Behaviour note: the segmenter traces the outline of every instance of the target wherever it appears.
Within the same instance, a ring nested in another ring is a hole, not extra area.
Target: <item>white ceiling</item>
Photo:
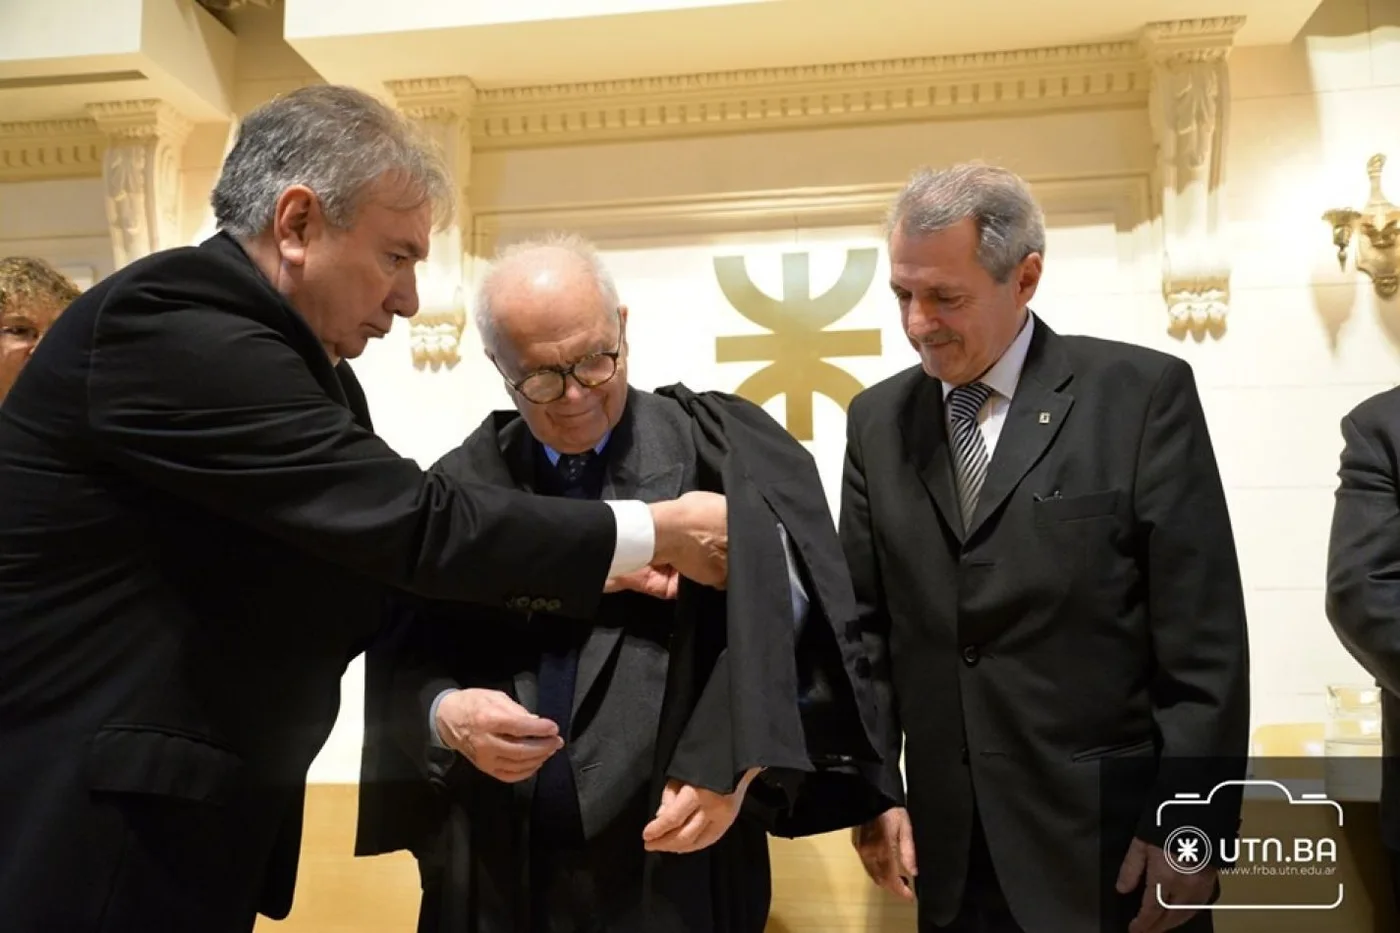
[[[1149,22],[1232,16],[1246,16],[1237,45],[1286,43],[1296,37],[1321,0],[999,0],[993,5],[958,0],[690,0],[570,0],[570,18],[531,18],[521,8],[562,5],[542,0],[487,4],[416,0],[411,8],[366,0],[286,0],[286,41],[328,80],[363,84],[394,79],[465,75],[484,88],[988,52],[1134,39]],[[649,6],[650,12],[606,12]]]
[[[385,80],[466,75],[482,88],[577,82],[1029,49],[1134,39],[1149,22],[1245,16],[1236,45],[1288,43],[1304,26],[1321,0],[999,0],[994,4],[949,0],[395,0],[283,0],[285,42],[327,80],[374,88]],[[223,119],[231,110],[237,19],[232,33],[191,0],[108,0],[94,9],[90,0],[0,0],[0,123],[81,117],[88,102],[152,97],[166,99],[195,121]]]

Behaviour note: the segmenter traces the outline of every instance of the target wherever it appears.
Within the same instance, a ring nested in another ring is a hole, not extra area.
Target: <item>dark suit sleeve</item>
[[[584,619],[594,613],[611,561],[617,529],[607,504],[546,498],[483,485],[463,484],[423,470],[354,422],[351,411],[326,394],[306,363],[277,332],[241,315],[199,306],[165,308],[152,299],[126,298],[104,308],[95,327],[88,378],[90,433],[97,455],[146,486],[254,527],[299,549],[398,588],[428,596],[500,605],[518,597],[559,600],[551,611]]]
[[[843,473],[839,533],[853,585],[856,610],[866,654],[871,664],[871,682],[876,702],[876,743],[883,758],[879,790],[900,806],[904,806],[904,789],[901,763],[903,740],[892,679],[889,645],[890,620],[883,593],[872,527],[865,469],[861,445],[861,420],[856,404],[852,404],[847,423],[848,435]]]
[[[1395,452],[1380,426],[1354,412],[1340,423],[1344,441],[1329,544],[1326,592],[1326,613],[1335,633],[1353,657],[1389,692],[1400,696],[1400,499],[1397,495]]]
[[[405,601],[395,613],[392,636],[377,648],[380,663],[389,671],[390,730],[392,739],[405,754],[412,758],[427,777],[432,777],[441,769],[431,713],[433,702],[443,691],[459,689],[466,685],[460,682],[449,662],[461,657],[462,647],[452,635],[457,626],[433,616],[430,608],[409,606]]]
[[[1148,608],[1155,665],[1150,694],[1162,744],[1162,762],[1152,812],[1143,815],[1139,834],[1159,845],[1166,834],[1157,820],[1157,804],[1179,793],[1210,794],[1220,780],[1244,778],[1249,737],[1248,648],[1242,585],[1227,505],[1205,418],[1190,367],[1174,360],[1160,378],[1149,401],[1139,454],[1135,508],[1144,539]],[[1233,790],[1218,795],[1209,815],[1221,834],[1233,835],[1238,825],[1239,799]]]

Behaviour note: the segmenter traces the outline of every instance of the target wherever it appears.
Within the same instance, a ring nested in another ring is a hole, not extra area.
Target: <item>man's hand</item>
[[[686,853],[704,849],[721,839],[737,817],[749,784],[761,769],[753,768],[746,772],[733,793],[726,795],[670,779],[663,791],[661,804],[654,819],[643,829],[643,840],[646,851]]]
[[[1205,906],[1213,894],[1218,872],[1216,868],[1208,867],[1191,874],[1179,873],[1169,865],[1162,849],[1139,839],[1134,839],[1121,866],[1116,886],[1120,894],[1130,894],[1146,874],[1146,883],[1140,910],[1128,928],[1129,933],[1161,933],[1184,924],[1196,914],[1195,910],[1164,908],[1158,900],[1157,885],[1161,885],[1161,900],[1169,904]]]
[[[638,571],[610,578],[605,585],[604,593],[611,593],[623,590],[632,590],[646,595],[668,600],[675,599],[678,594],[680,576],[674,568],[647,566]]]
[[[484,689],[456,690],[443,697],[436,710],[436,727],[443,742],[463,755],[481,772],[502,782],[513,783],[526,779],[535,773],[549,757],[564,746],[555,723],[531,713],[503,692]]]
[[[655,545],[652,566],[663,573],[671,569],[699,583],[723,589],[727,579],[727,503],[725,497],[716,493],[697,491],[686,493],[677,499],[650,504],[655,530]]]
[[[909,901],[915,899],[911,881],[917,876],[916,856],[910,819],[906,808],[896,807],[887,810],[874,820],[853,829],[852,842],[868,875],[876,884]]]

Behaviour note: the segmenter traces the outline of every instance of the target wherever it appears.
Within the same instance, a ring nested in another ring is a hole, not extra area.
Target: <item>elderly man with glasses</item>
[[[610,933],[760,933],[767,918],[769,886],[763,801],[785,801],[790,769],[818,743],[875,755],[860,719],[875,716],[858,689],[819,692],[851,697],[847,729],[806,724],[800,729],[768,728],[758,705],[798,710],[811,669],[791,635],[812,618],[840,615],[828,582],[846,580],[839,545],[812,467],[809,494],[801,497],[819,523],[780,516],[768,565],[751,588],[729,590],[730,653],[742,651],[752,675],[727,669],[715,682],[748,679],[751,703],[721,699],[729,687],[707,690],[687,710],[686,685],[705,678],[678,627],[686,603],[630,593],[605,598],[590,628],[552,617],[549,604],[504,608],[530,612],[526,627],[495,624],[474,606],[420,603],[401,612],[395,637],[370,652],[359,852],[364,854],[409,847],[419,859],[424,887],[419,933],[602,931]],[[628,386],[626,310],[596,252],[578,237],[556,237],[517,245],[503,254],[480,287],[475,313],[486,353],[503,378],[517,410],[496,413],[434,469],[554,496],[652,501],[701,487],[707,465],[695,427],[700,397],[672,387],[651,393]],[[786,477],[804,472],[782,460],[802,448],[754,405],[724,395],[716,412],[731,408],[758,427],[758,446]],[[721,608],[696,614],[701,641],[726,631],[725,594],[712,591]],[[728,724],[758,735],[751,757],[729,760]],[[769,645],[796,662],[766,670],[757,661],[769,636],[785,629],[790,635]],[[830,542],[830,567],[798,563],[794,540],[809,553]],[[708,789],[685,757],[725,763]],[[854,826],[822,793],[821,819]],[[747,612],[761,633],[735,635],[735,615]],[[732,526],[740,523],[743,497],[726,487]],[[420,780],[384,765],[401,752]],[[483,624],[461,624],[462,613],[474,613]],[[764,528],[761,507],[747,526]],[[829,828],[811,823],[797,835]],[[835,660],[837,679],[848,669]]]

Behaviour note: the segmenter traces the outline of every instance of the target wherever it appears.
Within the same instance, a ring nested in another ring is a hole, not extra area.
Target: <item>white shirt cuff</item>
[[[614,511],[617,532],[615,548],[609,576],[624,574],[643,568],[652,561],[655,550],[655,526],[649,506],[644,502],[637,500],[606,500],[606,504]]]

